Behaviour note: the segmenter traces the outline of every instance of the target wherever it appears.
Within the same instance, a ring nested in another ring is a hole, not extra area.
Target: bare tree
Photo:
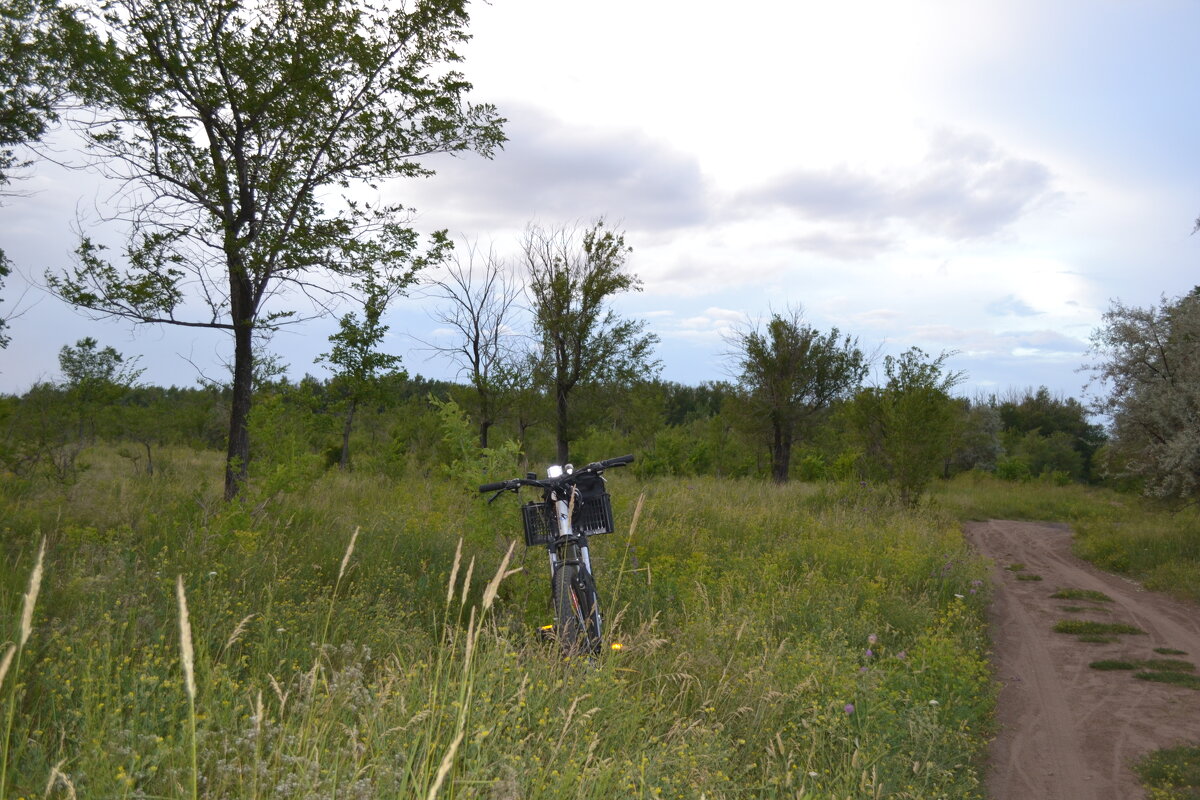
[[[476,243],[467,243],[465,258],[455,254],[445,267],[445,275],[433,282],[431,294],[441,302],[431,314],[434,320],[455,330],[455,340],[450,344],[425,343],[427,347],[451,359],[459,368],[459,376],[467,379],[474,391],[480,446],[487,448],[489,429],[495,424],[501,399],[510,383],[515,356],[511,343],[518,335],[513,326],[523,288],[513,278],[504,262],[491,250],[481,256]]]

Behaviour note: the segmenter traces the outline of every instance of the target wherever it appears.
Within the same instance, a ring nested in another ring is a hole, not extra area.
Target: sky
[[[601,217],[624,234],[642,291],[615,299],[617,312],[640,319],[658,336],[663,379],[692,384],[730,378],[729,333],[796,307],[810,325],[856,336],[864,350],[883,356],[918,346],[964,373],[963,394],[998,393],[1043,385],[1066,396],[1082,397],[1089,337],[1113,300],[1144,307],[1199,285],[1200,235],[1192,235],[1200,209],[1200,103],[1195,102],[1200,5],[1190,0],[1054,0],[738,2],[499,0],[471,5],[473,40],[462,51],[474,101],[498,105],[509,141],[490,161],[474,155],[428,159],[435,176],[385,185],[385,197],[416,209],[415,228],[436,230],[515,262],[526,226],[584,226]],[[97,220],[112,191],[98,177],[41,162],[0,210],[0,245],[18,269],[3,288],[0,315],[10,316],[12,343],[0,353],[0,392],[22,392],[37,380],[58,380],[57,351],[87,335],[140,360],[144,382],[188,387],[202,374],[221,379],[232,344],[219,332],[92,320],[40,289],[46,268],[67,268],[80,229],[103,239]],[[420,289],[391,306],[386,350],[402,355],[408,372],[453,379],[457,368],[426,345],[446,341],[435,301]],[[269,344],[294,377],[326,374],[314,363],[337,324],[328,318],[281,331]]]

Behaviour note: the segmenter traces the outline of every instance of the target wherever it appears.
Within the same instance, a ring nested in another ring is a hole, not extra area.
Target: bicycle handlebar
[[[548,483],[553,484],[562,483],[588,472],[601,472],[607,469],[628,465],[634,461],[634,454],[630,454],[589,464],[569,474],[565,474],[559,478],[544,481],[532,480],[521,478],[481,485],[478,490],[482,493],[491,492],[502,492],[508,490],[514,490],[521,486],[532,486],[545,487]]]

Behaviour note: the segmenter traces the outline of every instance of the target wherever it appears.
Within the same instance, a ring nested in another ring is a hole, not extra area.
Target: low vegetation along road
[[[1002,687],[998,708],[999,732],[991,747],[988,791],[996,800],[1126,800],[1145,796],[1130,764],[1157,748],[1200,742],[1200,693],[1193,665],[1200,662],[1200,610],[1144,590],[1134,582],[1102,572],[1071,555],[1071,532],[1065,526],[990,520],[967,524],[967,536],[980,553],[994,560],[995,597],[992,612],[995,670]]]

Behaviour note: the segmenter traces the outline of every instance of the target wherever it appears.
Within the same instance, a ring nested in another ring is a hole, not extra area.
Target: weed
[[[1043,577],[1039,575],[1030,573],[1024,573],[1016,576],[1017,581],[1024,581],[1033,582],[1042,581]]]
[[[1169,670],[1167,671],[1147,671],[1135,673],[1135,677],[1139,679],[1182,686],[1200,691],[1200,677],[1189,673]]]
[[[1163,655],[1187,655],[1186,651],[1165,647],[1160,647],[1158,648],[1154,648],[1154,652]]]
[[[1135,764],[1134,768],[1144,785],[1151,790],[1151,796],[1160,800],[1190,800],[1200,796],[1200,746],[1179,746],[1150,753]]]
[[[1112,598],[1101,591],[1084,589],[1070,588],[1065,589],[1061,589],[1050,595],[1051,598],[1058,599],[1087,600],[1102,602],[1112,602]]]
[[[1105,671],[1120,670],[1133,670],[1138,668],[1138,663],[1121,660],[1102,660],[1093,662],[1089,666],[1093,669]]]
[[[1134,626],[1123,623],[1111,623],[1088,620],[1063,620],[1055,624],[1053,630],[1060,633],[1080,635],[1103,635],[1144,634],[1145,632]]]

